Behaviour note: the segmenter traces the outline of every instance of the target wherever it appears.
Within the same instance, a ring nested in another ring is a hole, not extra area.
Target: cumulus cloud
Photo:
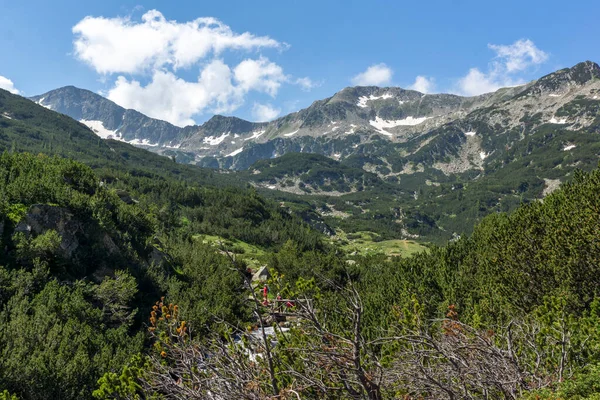
[[[460,79],[458,83],[460,93],[469,96],[473,96],[485,93],[493,92],[502,87],[511,86],[516,84],[505,76],[499,76],[493,71],[487,74],[483,73],[477,68],[471,68],[466,76]]]
[[[532,67],[540,65],[548,60],[548,54],[536,47],[532,41],[528,39],[521,39],[510,45],[498,45],[490,44],[487,46],[497,54],[489,65],[487,72],[483,72],[477,68],[471,68],[467,74],[457,82],[457,92],[464,95],[472,96],[495,91],[502,87],[513,86],[523,84],[524,81],[518,74],[526,71]]]
[[[168,21],[157,9],[145,13],[139,22],[125,17],[110,18],[98,17],[86,17],[73,27],[75,57],[91,66],[105,79],[112,80],[111,76],[117,75],[114,85],[107,92],[108,98],[124,107],[135,109],[152,117],[166,120],[181,127],[194,123],[193,116],[204,112],[225,113],[232,112],[244,104],[249,92],[263,92],[274,98],[283,84],[295,84],[306,90],[316,86],[309,78],[295,78],[285,74],[282,67],[263,56],[245,59],[236,65],[229,65],[224,61],[223,54],[226,50],[247,52],[268,49],[285,49],[289,46],[267,36],[258,36],[248,32],[239,34],[215,18],[199,18],[189,22]],[[179,75],[180,69],[199,68],[199,77],[195,80],[186,80]],[[273,115],[264,110],[261,115]]]
[[[313,89],[314,88],[321,86],[321,83],[317,82],[315,82],[309,78],[308,77],[305,77],[301,78],[297,78],[293,83],[300,86],[303,91],[309,91]]]
[[[168,65],[175,69],[189,67],[212,54],[218,55],[225,50],[253,50],[263,48],[284,48],[288,45],[279,42],[267,36],[256,36],[248,32],[237,34],[231,28],[215,18],[199,18],[189,22],[180,23],[176,21],[168,21],[158,10],[150,10],[143,15],[140,23],[124,17],[109,18],[88,16],[71,28],[75,36],[74,44],[75,56],[93,67],[100,74],[123,73],[138,73]]]
[[[281,110],[273,107],[271,104],[266,104],[254,103],[252,113],[254,117],[257,122],[265,122],[270,121],[276,118],[280,114]]]
[[[360,73],[352,78],[351,82],[355,85],[362,86],[378,86],[388,84],[390,83],[393,73],[392,69],[383,63],[379,63],[381,64],[376,64],[369,67],[364,72]]]
[[[21,92],[20,91],[16,89],[13,82],[9,79],[3,76],[0,76],[0,89],[3,89],[8,91],[11,93],[15,94],[19,94]]]
[[[416,77],[415,82],[407,88],[418,91],[425,94],[434,92],[435,85],[434,78],[429,78],[420,75]]]
[[[264,92],[272,96],[276,94],[280,86],[286,79],[280,67],[264,58],[257,60],[244,60],[232,70],[229,66],[219,59],[214,60],[203,68],[196,82],[189,82],[177,77],[172,71],[154,71],[151,82],[144,86],[137,80],[130,80],[123,76],[118,77],[114,87],[108,93],[108,98],[124,107],[139,110],[152,117],[166,120],[178,126],[190,125],[194,123],[192,116],[201,112],[207,108],[216,113],[228,113],[233,111],[243,104],[246,94],[250,91]]]
[[[488,47],[496,52],[497,56],[498,62],[503,65],[508,73],[525,70],[531,66],[542,64],[548,60],[548,54],[537,48],[531,40],[527,39],[521,39],[510,45],[497,45],[489,44]]]
[[[239,65],[235,67],[234,75],[240,89],[245,91],[256,90],[265,92],[272,96],[276,95],[282,83],[287,79],[283,72],[282,68],[278,65],[269,61],[267,58],[262,57],[257,60],[249,59],[242,61]]]

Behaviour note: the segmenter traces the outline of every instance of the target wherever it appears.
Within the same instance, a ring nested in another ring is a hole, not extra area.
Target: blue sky
[[[500,86],[518,84],[584,60],[600,61],[600,2],[584,0],[570,3],[554,1],[512,1],[492,2],[451,0],[420,2],[382,1],[280,1],[112,1],[28,1],[0,0],[0,86],[27,96],[36,95],[66,85],[73,85],[101,93],[122,105],[180,125],[208,120],[215,112],[252,120],[267,120],[307,106],[313,101],[327,97],[347,86],[363,84],[412,88],[428,92],[449,92],[468,95],[493,90]]]

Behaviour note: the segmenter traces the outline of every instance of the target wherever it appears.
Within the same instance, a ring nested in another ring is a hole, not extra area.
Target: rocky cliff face
[[[120,254],[120,250],[109,235],[99,229],[92,229],[67,209],[60,207],[43,204],[38,204],[30,207],[24,217],[15,227],[15,232],[22,232],[28,237],[32,236],[36,237],[50,230],[56,231],[61,239],[60,246],[58,250],[59,255],[67,259],[76,259],[82,247],[90,246],[90,242],[94,242],[96,246],[100,246],[103,252],[108,256]]]
[[[36,204],[31,206],[23,217],[9,234],[22,233],[28,241],[50,231],[55,231],[60,239],[60,244],[54,251],[55,255],[71,266],[72,271],[86,271],[93,272],[93,278],[100,280],[107,274],[112,273],[115,265],[124,260],[131,258],[130,250],[121,250],[118,238],[114,237],[95,222],[87,219],[80,218],[67,208],[44,204]],[[146,251],[143,258],[137,258],[135,262],[147,266],[151,264],[162,265],[166,262],[168,257],[152,244]],[[0,238],[4,232],[4,224],[0,221]],[[94,263],[90,264],[92,258]]]

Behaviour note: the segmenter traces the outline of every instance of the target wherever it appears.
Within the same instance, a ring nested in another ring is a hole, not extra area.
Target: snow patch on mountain
[[[367,102],[370,101],[381,99],[388,99],[393,97],[393,95],[388,93],[386,93],[381,96],[377,96],[371,95],[367,97],[367,96],[360,96],[356,105],[359,107],[364,108],[368,107]]]
[[[114,131],[106,129],[102,121],[94,120],[87,120],[83,119],[79,121],[85,125],[89,128],[98,136],[104,139],[114,139],[121,140],[119,135],[116,130]]]
[[[2,116],[8,119],[14,119],[5,112],[3,114],[2,112]]]
[[[258,131],[252,132],[252,136],[244,139],[245,141],[255,139],[259,137],[265,133],[267,131],[265,130],[260,130],[262,131]]]
[[[467,136],[475,136],[476,134],[476,132],[474,131],[468,131],[470,132],[465,132],[463,133]]]
[[[567,123],[567,119],[566,118],[558,119],[557,120],[554,116],[550,119],[549,123],[556,124],[565,124]]]
[[[140,146],[144,146],[155,147],[159,145],[158,143],[151,143],[147,138],[141,139],[135,139],[128,141],[122,138],[118,131],[119,130],[110,130],[104,127],[103,121],[91,120],[87,120],[83,119],[78,122],[80,122],[87,126],[91,130],[98,136],[103,139],[111,139],[116,140],[127,143],[133,145]]]
[[[130,144],[135,145],[140,145],[153,147],[158,146],[158,143],[149,143],[151,142],[147,139],[141,139],[143,140],[138,139],[135,139],[130,141],[121,140],[123,141]]]
[[[212,146],[218,145],[224,141],[230,134],[231,133],[227,132],[218,137],[213,136],[209,136],[204,138],[203,141],[204,144],[208,144]]]
[[[243,151],[243,147],[240,148],[234,151],[229,154],[226,155],[226,157],[232,157],[236,155],[241,153]]]
[[[296,130],[294,131],[283,135],[283,136],[290,137],[297,133],[300,130]]]
[[[44,105],[43,102],[45,98],[46,97],[44,97],[40,98],[37,102],[37,104],[42,106],[48,109],[52,110],[52,107],[49,105]]]
[[[353,134],[355,131],[356,125],[354,124],[350,124],[350,130],[343,132],[346,134]]]
[[[563,149],[563,151],[568,151],[573,149],[577,146],[573,144],[570,145],[566,146]]]
[[[381,133],[388,136],[392,136],[390,133],[383,130],[399,126],[414,126],[422,123],[429,118],[427,117],[423,117],[415,118],[409,115],[407,118],[400,120],[384,120],[377,116],[375,120],[369,120],[370,125],[377,129]]]

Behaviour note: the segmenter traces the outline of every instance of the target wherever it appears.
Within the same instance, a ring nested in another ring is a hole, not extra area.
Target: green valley
[[[529,84],[464,101],[450,94],[423,99],[416,91],[393,90],[394,94],[367,89],[344,90],[331,98],[257,131],[243,120],[216,117],[201,128],[228,126],[222,138],[237,139],[246,130],[256,138],[272,135],[267,141],[247,146],[253,153],[201,160],[187,152],[189,164],[180,164],[183,148],[154,153],[130,144],[143,129],[128,131],[127,135],[104,140],[82,123],[24,98],[0,89],[0,399],[395,399],[593,399],[599,397],[600,299],[600,109],[594,96],[598,80],[596,64],[584,63]],[[379,134],[357,128],[331,140],[316,136],[314,128],[326,125],[332,137],[339,129],[330,116],[344,114],[349,108],[367,121],[374,121]],[[406,125],[397,125],[392,141],[385,130],[389,120],[411,122],[418,103],[431,119],[457,116],[420,133]],[[566,87],[579,91],[559,104],[546,98],[544,112],[533,112],[532,104],[544,90]],[[178,139],[205,140],[135,115],[126,120],[162,127],[156,141],[175,131]],[[300,120],[312,133],[290,141],[275,137],[276,128],[292,139],[296,133],[286,131]],[[77,99],[77,89],[69,88],[69,96]],[[87,94],[84,101],[96,101],[95,94]],[[262,158],[261,145],[272,156]]]

